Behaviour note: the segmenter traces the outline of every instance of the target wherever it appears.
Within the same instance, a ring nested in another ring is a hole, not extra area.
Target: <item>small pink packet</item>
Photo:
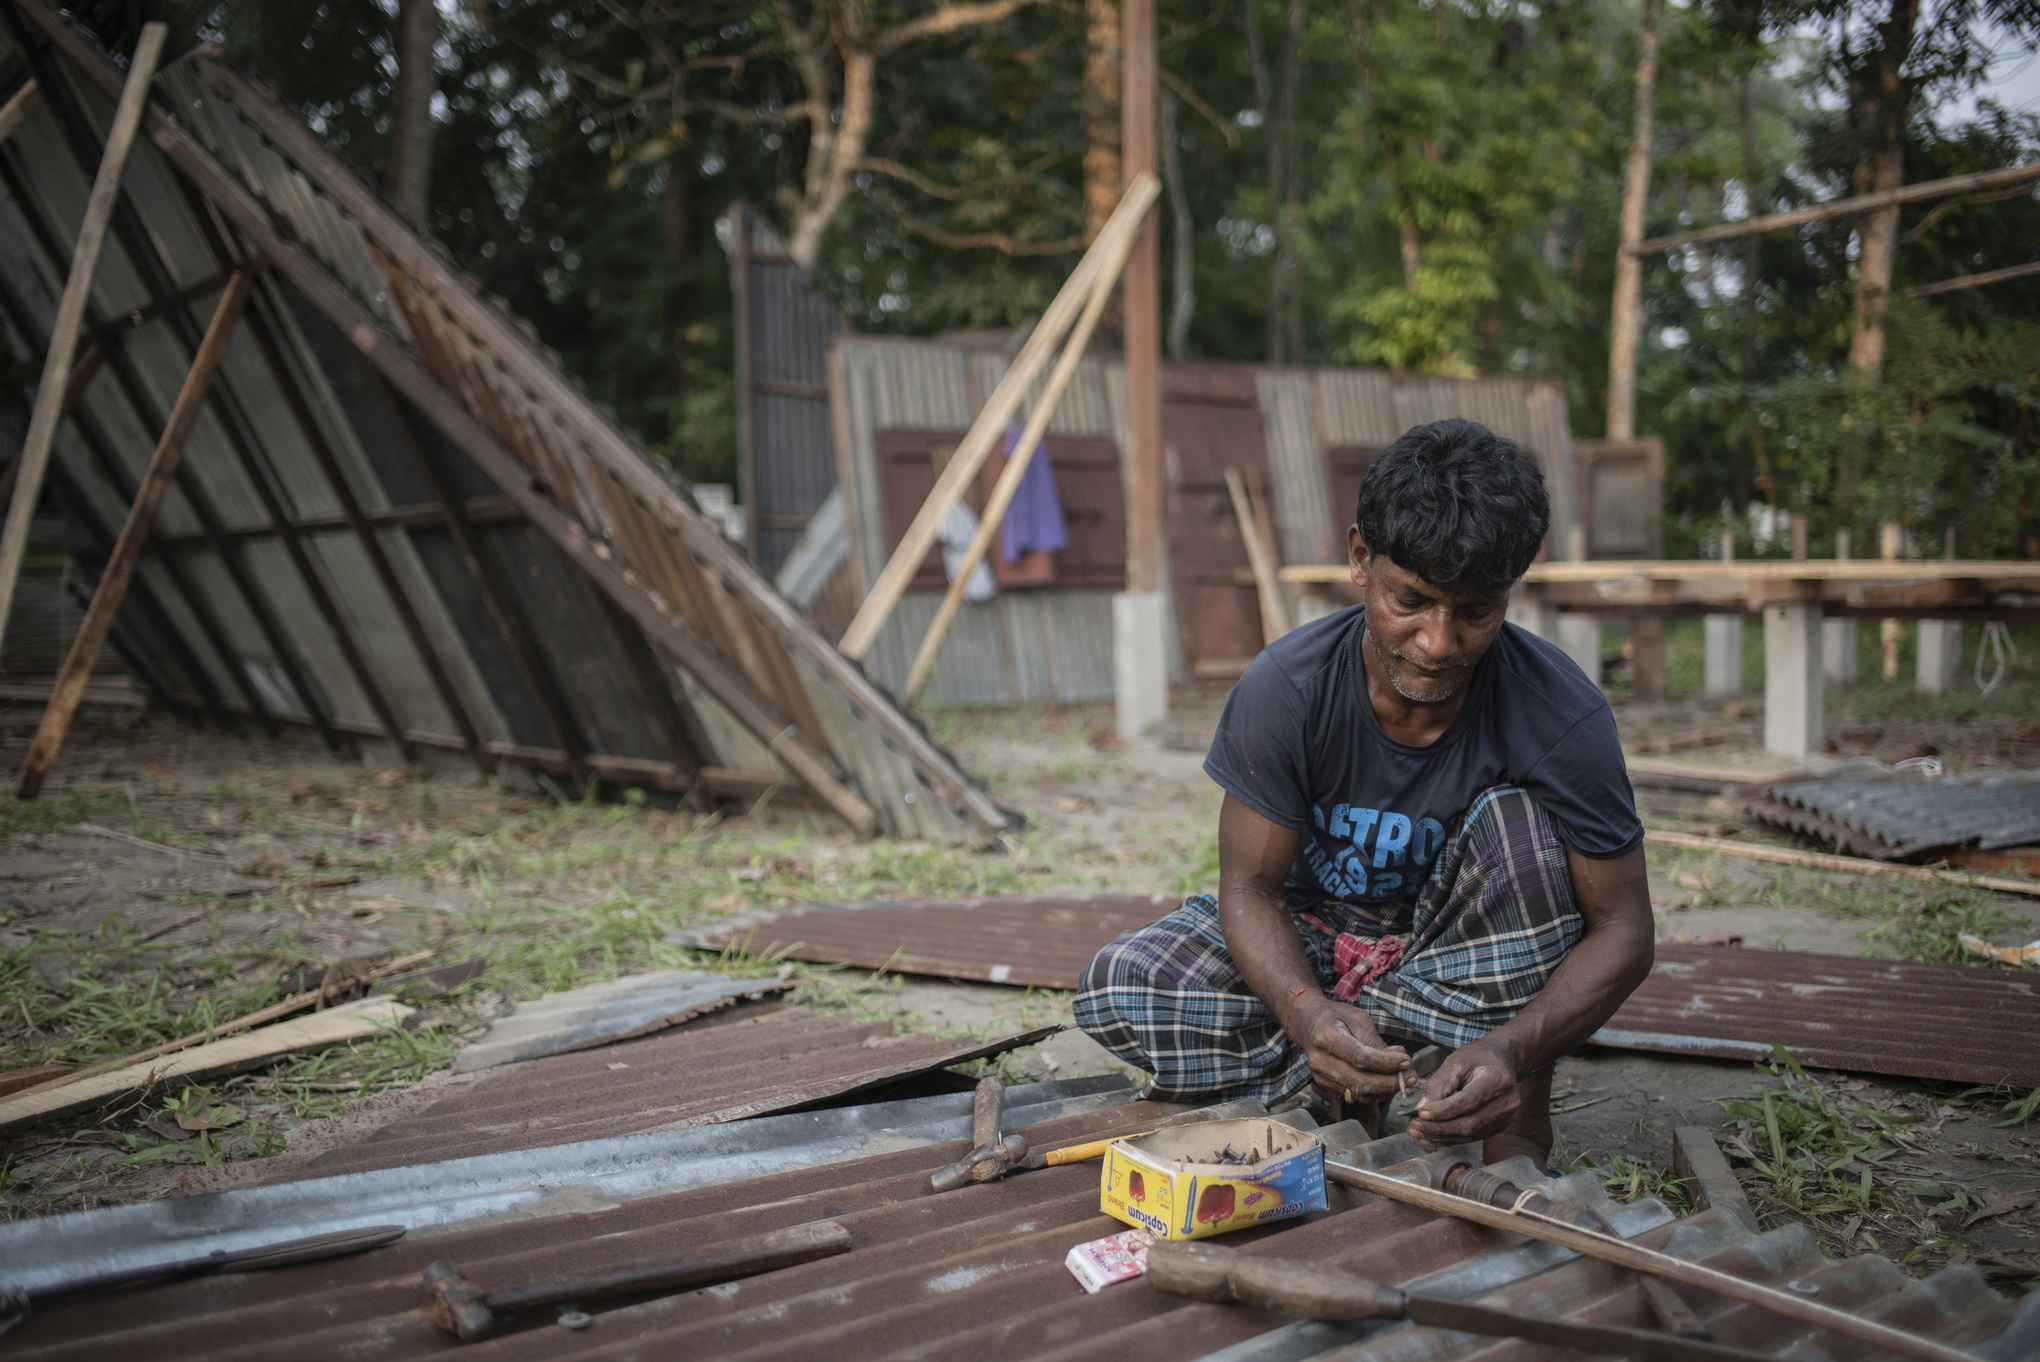
[[[1095,1294],[1108,1285],[1142,1276],[1146,1272],[1148,1250],[1155,1241],[1148,1231],[1136,1228],[1076,1245],[1066,1256],[1066,1265],[1087,1292]]]

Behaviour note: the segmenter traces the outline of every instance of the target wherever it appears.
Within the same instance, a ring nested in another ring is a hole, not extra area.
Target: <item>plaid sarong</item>
[[[1565,853],[1546,816],[1524,789],[1511,787],[1484,791],[1461,817],[1414,906],[1410,939],[1389,970],[1365,985],[1360,1001],[1390,1043],[1466,1045],[1520,1013],[1583,934]],[[1253,1097],[1272,1102],[1297,1094],[1312,1083],[1306,1059],[1269,1008],[1246,986],[1226,948],[1214,895],[1194,895],[1156,923],[1122,934],[1087,965],[1074,1005],[1075,1022],[1116,1056],[1152,1075],[1140,1095],[1156,1100],[1208,1102]],[[1297,926],[1315,977],[1328,993],[1340,978],[1334,934],[1298,916]]]

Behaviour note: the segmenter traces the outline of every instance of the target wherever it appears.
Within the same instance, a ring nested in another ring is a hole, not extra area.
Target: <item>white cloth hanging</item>
[[[945,575],[950,582],[956,579],[970,544],[978,531],[979,521],[968,505],[960,500],[951,505],[938,526],[938,540],[941,544]],[[997,595],[997,584],[987,561],[981,558],[973,570],[964,590],[964,601],[979,605],[989,601]]]

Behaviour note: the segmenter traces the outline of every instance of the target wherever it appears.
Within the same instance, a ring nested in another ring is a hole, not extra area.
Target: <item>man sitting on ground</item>
[[[1504,620],[1510,590],[1531,563],[1550,526],[1542,474],[1516,445],[1467,420],[1414,427],[1372,461],[1349,533],[1350,572],[1364,602],[1296,629],[1259,654],[1229,699],[1204,768],[1226,792],[1219,818],[1219,894],[1193,896],[1158,922],[1120,936],[1087,966],[1074,1009],[1078,1023],[1120,1058],[1152,1074],[1143,1095],[1180,1103],[1255,1097],[1274,1104],[1308,1093],[1326,1114],[1395,1095],[1416,1049],[1433,1042],[1452,1051],[1425,1085],[1409,1132],[1433,1146],[1483,1139],[1488,1162],[1523,1153],[1545,1167],[1552,1141],[1548,1104],[1553,1064],[1601,1026],[1651,969],[1653,928],[1639,824],[1611,710],[1597,684],[1556,648]]]

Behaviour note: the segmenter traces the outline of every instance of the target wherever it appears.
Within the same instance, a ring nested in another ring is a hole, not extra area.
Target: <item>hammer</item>
[[[523,1288],[489,1291],[471,1282],[454,1263],[442,1259],[425,1268],[424,1278],[431,1295],[430,1313],[436,1323],[466,1341],[476,1341],[494,1328],[498,1315],[539,1307],[636,1294],[670,1292],[723,1283],[847,1252],[852,1248],[850,1233],[834,1220],[820,1220],[709,1247],[678,1261],[631,1269],[600,1277]]]
[[[1028,1147],[1025,1137],[1015,1133],[1001,1135],[1005,1091],[1003,1083],[996,1077],[986,1077],[978,1082],[973,1101],[973,1149],[958,1163],[931,1175],[931,1190],[941,1193],[969,1185],[997,1180],[1025,1159]]]

